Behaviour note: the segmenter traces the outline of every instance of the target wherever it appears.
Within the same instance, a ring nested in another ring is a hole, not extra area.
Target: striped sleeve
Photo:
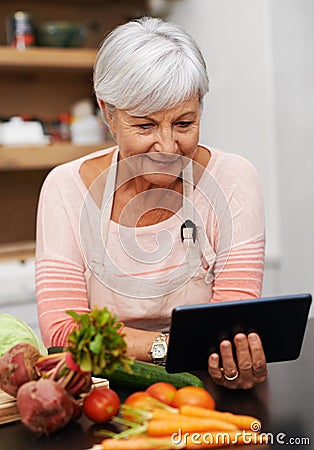
[[[81,267],[71,262],[60,261],[51,259],[37,259],[35,276],[36,278],[36,290],[38,313],[41,333],[43,341],[46,347],[55,346],[65,346],[67,338],[73,327],[73,319],[65,312],[72,309],[78,313],[84,313],[89,312],[87,293],[84,275]]]
[[[220,210],[218,205],[218,217],[215,228],[217,260],[214,269],[214,278],[212,302],[258,298],[262,296],[262,288],[264,268],[265,236],[264,208],[261,184],[257,171],[251,163],[241,156],[230,154],[223,159],[223,164],[220,168],[221,184],[226,200],[227,207]]]
[[[232,248],[229,253],[221,253],[215,265],[215,280],[213,290],[212,302],[217,302],[233,300],[242,300],[253,298],[260,298],[262,291],[263,276],[264,268],[264,239],[260,239],[255,241]]]
[[[80,248],[78,228],[78,221],[81,202],[79,192],[74,184],[70,164],[64,164],[53,169],[46,178],[42,187],[39,199],[37,215],[35,273],[37,309],[41,336],[46,347],[55,346],[64,346],[68,335],[73,327],[73,320],[65,311],[73,310],[79,313],[88,311],[87,289],[84,274],[85,267]]]

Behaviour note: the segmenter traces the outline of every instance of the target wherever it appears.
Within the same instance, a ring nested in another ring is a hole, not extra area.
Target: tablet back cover
[[[208,356],[213,352],[219,352],[219,343],[224,339],[232,340],[233,336],[240,331],[244,333],[257,332],[261,338],[268,363],[297,359],[300,354],[311,302],[311,294],[299,294],[286,296],[247,300],[225,302],[214,304],[206,304],[178,307],[173,310],[171,323],[169,344],[167,357],[166,370],[171,373],[193,370],[207,370],[207,364]]]

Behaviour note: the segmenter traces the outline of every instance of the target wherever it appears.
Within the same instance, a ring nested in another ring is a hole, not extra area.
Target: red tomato
[[[119,411],[120,405],[120,398],[116,392],[108,388],[102,387],[93,389],[84,399],[83,402],[83,410],[86,416],[91,420],[96,423],[105,423],[111,420],[113,416],[117,415]]]
[[[146,389],[146,393],[147,393],[156,399],[168,405],[170,405],[172,401],[174,396],[177,391],[176,387],[169,383],[165,382],[156,382],[150,386]]]
[[[180,406],[188,404],[189,405],[197,406],[210,409],[215,409],[215,402],[213,398],[210,393],[203,388],[194,386],[186,386],[177,390],[173,398],[171,405],[176,408],[180,408]]]

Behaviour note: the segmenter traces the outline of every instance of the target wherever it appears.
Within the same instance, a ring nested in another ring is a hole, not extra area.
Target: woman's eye
[[[149,130],[153,125],[149,123],[145,123],[141,124],[139,124],[136,126],[143,130]]]
[[[183,122],[178,122],[177,125],[182,128],[186,128],[190,126],[193,123],[190,121],[181,121]]]

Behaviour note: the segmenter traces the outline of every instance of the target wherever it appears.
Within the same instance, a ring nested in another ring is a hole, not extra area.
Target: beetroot
[[[0,387],[2,390],[15,397],[21,385],[29,381],[38,379],[38,375],[35,366],[38,359],[41,356],[37,349],[32,345],[27,343],[19,343],[14,346],[5,353],[0,359]]]
[[[17,406],[23,423],[34,432],[41,432],[47,434],[52,433],[62,428],[72,420],[78,419],[81,414],[81,408],[73,397],[58,383],[50,379],[41,378],[37,381],[33,381],[23,384],[19,390],[17,396]]]
[[[40,358],[39,359],[36,364],[36,369],[40,377],[47,378],[59,382],[74,398],[79,398],[80,394],[89,392],[92,385],[92,378],[91,373],[84,372],[80,370],[79,366],[74,363],[69,352],[54,353]]]

